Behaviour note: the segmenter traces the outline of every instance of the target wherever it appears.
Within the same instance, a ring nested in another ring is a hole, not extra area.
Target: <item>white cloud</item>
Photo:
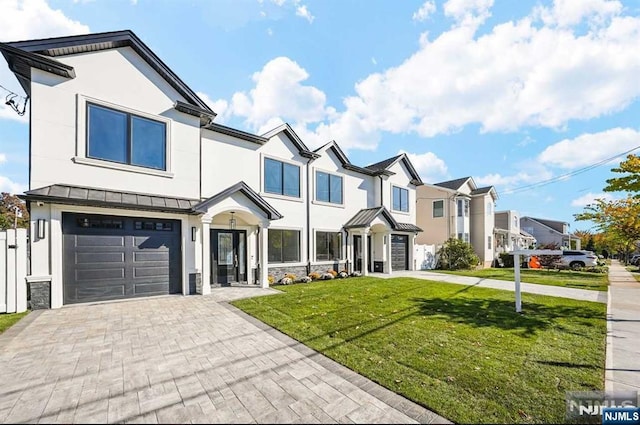
[[[493,0],[449,0],[444,3],[443,7],[445,16],[451,17],[459,24],[463,26],[471,25],[474,26],[483,23],[487,18],[491,16],[490,10],[493,5]]]
[[[572,169],[591,165],[616,155],[634,148],[640,146],[640,132],[629,128],[614,128],[598,133],[589,133],[581,135],[573,139],[565,139],[547,147],[538,157],[539,161],[544,164],[565,169]]]
[[[444,161],[432,152],[427,152],[420,154],[407,152],[401,149],[397,154],[406,153],[418,173],[419,173],[424,182],[433,182],[438,181],[447,175],[448,169]]]
[[[434,0],[427,0],[417,11],[413,13],[412,20],[419,22],[423,22],[432,14],[436,11],[436,6]]]
[[[533,163],[519,164],[520,171],[510,175],[505,175],[498,173],[491,173],[483,176],[475,177],[473,178],[479,186],[500,186],[507,191],[516,187],[536,183],[550,179],[553,175],[549,170],[539,164],[532,162]]]
[[[310,23],[312,23],[315,18],[308,9],[306,5],[299,5],[297,6],[296,7],[296,15],[305,19]]]
[[[584,207],[595,202],[596,199],[601,199],[606,201],[610,201],[614,199],[613,195],[606,193],[594,193],[588,192],[588,193],[571,201],[571,206],[576,207]]]
[[[196,92],[197,96],[209,106],[217,115],[215,121],[219,123],[223,123],[226,119],[229,113],[229,106],[228,101],[222,99],[214,100],[209,97],[206,93],[202,92]]]
[[[593,25],[600,25],[610,17],[620,14],[623,8],[622,4],[617,0],[555,0],[552,7],[548,7],[540,6],[534,11],[546,25],[555,25],[561,27],[566,27],[579,24],[586,19]]]
[[[27,185],[25,184],[15,182],[5,176],[0,175],[0,192],[7,192],[13,194],[18,194],[23,193],[27,189]]]
[[[7,155],[3,153],[0,153],[0,164],[2,164],[6,162],[7,162]]]

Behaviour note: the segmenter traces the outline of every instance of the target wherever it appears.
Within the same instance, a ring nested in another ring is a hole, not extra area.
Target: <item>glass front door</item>
[[[211,233],[212,271],[211,275],[213,283],[218,283],[223,285],[235,282],[246,282],[247,278],[246,273],[246,231],[242,230],[229,230],[213,229]]]

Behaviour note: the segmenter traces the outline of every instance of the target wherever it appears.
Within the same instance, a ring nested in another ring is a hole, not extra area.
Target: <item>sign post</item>
[[[515,291],[515,309],[517,313],[522,313],[521,298],[521,283],[520,256],[526,256],[524,257],[535,255],[554,255],[552,256],[562,255],[563,251],[561,250],[517,250],[510,252],[514,257],[514,269]]]

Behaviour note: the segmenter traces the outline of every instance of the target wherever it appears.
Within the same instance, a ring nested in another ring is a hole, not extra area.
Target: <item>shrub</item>
[[[292,279],[288,277],[285,277],[281,279],[280,282],[282,285],[288,285],[293,283],[293,281]]]
[[[329,280],[334,279],[334,275],[331,273],[327,272],[327,273],[322,274],[321,279],[324,280]]]
[[[472,246],[468,243],[451,237],[440,249],[438,252],[439,256],[439,268],[450,270],[471,269],[479,264],[479,258],[475,253]]]
[[[269,285],[273,285],[275,281],[275,280],[274,276],[270,275],[268,277],[268,281]]]
[[[582,270],[588,272],[596,273],[600,273],[605,274],[603,273],[608,273],[609,269],[608,266],[602,266],[598,265],[600,266],[595,266],[583,268]]]
[[[293,281],[297,280],[296,279],[296,275],[294,274],[288,273],[283,277],[291,279]]]
[[[312,279],[308,276],[304,276],[302,277],[295,282],[302,283],[308,283],[312,281]]]
[[[321,278],[321,276],[320,274],[316,272],[312,272],[307,276],[313,280],[317,280]]]
[[[513,255],[506,252],[503,252],[499,254],[500,260],[504,268],[513,268],[514,266],[514,257]]]

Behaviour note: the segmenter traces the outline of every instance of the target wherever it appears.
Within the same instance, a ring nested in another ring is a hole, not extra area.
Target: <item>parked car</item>
[[[563,252],[562,258],[558,262],[558,266],[563,267],[568,267],[575,270],[585,267],[593,267],[597,266],[597,256],[591,251],[583,251],[567,250]]]
[[[640,260],[640,254],[635,254],[630,258],[629,263],[629,264],[634,265],[638,265],[638,263]]]

